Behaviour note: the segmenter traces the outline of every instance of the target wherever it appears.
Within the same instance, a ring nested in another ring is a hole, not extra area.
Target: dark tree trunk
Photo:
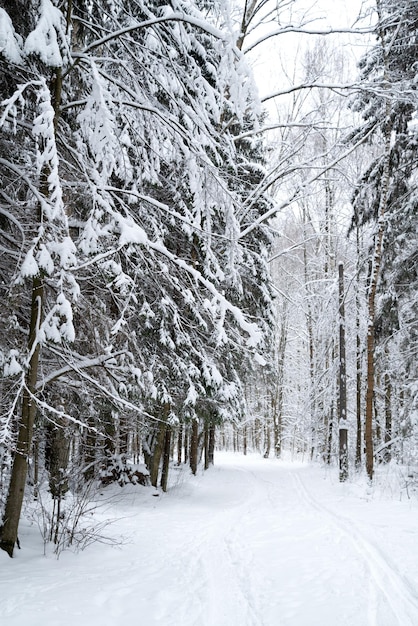
[[[183,436],[183,426],[184,425],[180,424],[178,432],[177,443],[177,464],[181,466],[182,456]]]
[[[197,471],[198,459],[198,442],[199,438],[198,433],[199,427],[199,423],[197,419],[193,419],[191,428],[190,449],[190,467],[193,474],[196,475]]]
[[[263,457],[266,459],[269,458],[270,454],[271,446],[271,431],[269,422],[267,421],[265,425],[265,448]]]
[[[23,393],[21,417],[12,467],[11,479],[8,492],[1,531],[0,548],[4,550],[12,557],[18,534],[18,530],[28,469],[28,462],[32,446],[33,430],[36,412],[36,404],[34,397],[38,375],[40,345],[37,341],[38,324],[42,318],[42,311],[44,295],[44,285],[42,277],[37,276],[33,279],[32,290],[31,315],[30,321],[28,349],[31,356],[26,377],[26,388]]]
[[[184,430],[183,448],[184,450],[184,463],[187,463],[189,460],[189,437],[190,427],[185,427]]]
[[[61,426],[49,424],[47,427],[47,440],[45,452],[45,463],[49,473],[49,486],[51,494],[53,498],[61,498],[68,490],[68,478],[66,473],[68,465],[70,448],[70,443],[66,436],[65,429]]]
[[[303,223],[304,235],[303,260],[304,282],[306,297],[306,325],[308,340],[309,366],[309,378],[310,382],[309,393],[309,414],[311,433],[310,459],[314,459],[316,454],[317,442],[317,431],[315,397],[314,389],[315,387],[315,353],[314,344],[313,321],[313,316],[311,298],[309,291],[310,278],[308,272],[308,260],[306,242],[308,238],[306,228],[309,217],[306,207],[303,207]]]
[[[161,476],[161,486],[163,491],[165,492],[167,491],[168,477],[169,473],[170,453],[171,448],[172,430],[168,424],[165,430],[164,446],[163,453],[163,460]]]
[[[234,422],[233,427],[233,448],[234,452],[238,452],[239,450],[239,439],[238,430],[236,425]]]
[[[211,422],[209,426],[209,433],[208,452],[208,456],[209,464],[213,465],[214,463],[215,441],[215,426],[216,425]]]
[[[119,415],[119,428],[117,433],[118,445],[118,450],[119,454],[122,454],[128,456],[129,452],[129,425],[127,420],[124,415]]]
[[[248,436],[247,431],[247,425],[245,425],[243,431],[243,454],[246,455],[247,455],[247,444],[248,446],[247,439]]]
[[[360,236],[359,227],[357,226],[356,234],[357,246],[357,282],[356,305],[356,445],[355,464],[357,469],[361,468],[362,454],[362,424],[361,403],[362,385],[361,366],[362,362],[361,355],[360,319],[360,287],[359,283],[360,269]]]
[[[163,453],[165,440],[166,430],[166,425],[164,422],[160,422],[158,425],[153,447],[148,468],[150,473],[150,481],[152,486],[157,487],[158,483],[158,479],[160,463]]]
[[[95,476],[98,469],[97,457],[98,439],[97,434],[93,429],[88,429],[83,436],[81,446],[83,458],[83,476],[85,481],[92,480]]]
[[[347,480],[348,476],[348,454],[347,435],[348,431],[347,422],[347,412],[346,408],[347,404],[346,385],[346,357],[345,334],[345,309],[344,302],[345,298],[344,287],[344,272],[343,265],[341,262],[339,265],[339,346],[340,350],[339,363],[339,480],[342,482]]]
[[[209,426],[208,421],[205,421],[204,434],[204,468],[206,471],[209,467]]]
[[[392,386],[390,376],[388,372],[386,372],[385,377],[385,430],[384,441],[386,445],[391,441],[392,437],[392,410],[391,406],[392,392]],[[391,459],[391,451],[390,446],[386,446],[384,450],[383,459],[385,462],[389,462]]]
[[[334,415],[334,411],[333,407],[331,407],[330,412],[330,416],[328,426],[327,436],[326,449],[326,460],[327,464],[331,464],[332,456],[332,443],[333,437]]]

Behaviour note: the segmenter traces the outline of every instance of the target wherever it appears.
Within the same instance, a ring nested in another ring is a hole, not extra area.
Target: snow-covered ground
[[[9,626],[110,626],[119,625],[154,626],[418,626],[418,507],[416,499],[367,491],[360,483],[339,484],[334,470],[262,459],[254,455],[246,457],[218,452],[215,467],[193,479],[186,471],[173,470],[171,490],[156,497],[154,489],[138,487],[118,488],[101,515],[118,519],[104,531],[120,539],[117,546],[94,543],[78,555],[66,550],[58,560],[53,555],[45,557],[37,528],[22,523],[21,534],[22,548],[12,560],[0,553],[0,625]]]

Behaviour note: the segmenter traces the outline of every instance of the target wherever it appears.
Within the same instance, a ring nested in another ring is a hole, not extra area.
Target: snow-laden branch
[[[358,142],[353,145],[341,155],[325,166],[316,174],[311,177],[298,187],[292,195],[286,200],[280,204],[276,204],[269,210],[252,222],[248,227],[241,231],[238,239],[241,239],[250,233],[262,223],[269,219],[303,197],[303,195],[311,184],[319,179],[328,171],[332,169],[356,150],[365,142],[374,131],[378,123],[376,122],[362,138]]]
[[[111,193],[120,194],[122,193],[147,203],[163,211],[172,217],[180,221],[188,226],[196,232],[209,235],[218,239],[223,239],[229,241],[229,237],[220,233],[214,233],[199,227],[186,218],[178,212],[174,210],[167,205],[157,200],[150,196],[142,194],[132,189],[123,189],[108,186],[104,189]]]
[[[80,370],[99,366],[125,353],[125,351],[118,351],[120,352],[106,354],[91,358],[80,359],[77,363],[68,365],[52,372],[39,381],[35,389],[37,391],[44,389],[45,386],[64,375],[73,371],[79,372]]]
[[[259,198],[281,178],[285,175],[288,177],[292,174],[299,172],[305,169],[319,169],[312,165],[312,161],[317,161],[328,156],[330,151],[328,150],[321,154],[314,155],[310,160],[304,163],[299,162],[289,167],[283,172],[282,168],[283,162],[281,162],[269,172],[267,174],[255,188],[252,193],[248,195],[242,207],[242,213],[240,217],[240,222],[242,223],[245,217],[259,200]],[[292,156],[294,157],[303,147],[303,144],[300,145],[293,148]],[[285,164],[288,160],[288,157],[285,158]]]
[[[28,187],[35,197],[39,202],[42,210],[48,211],[50,207],[49,206],[45,196],[40,193],[38,189],[27,176],[24,170],[7,160],[0,157],[0,165],[2,165],[11,171],[18,175],[21,180],[24,180]]]
[[[151,27],[159,24],[163,24],[169,22],[180,22],[187,23],[213,36],[218,39],[231,44],[231,36],[213,26],[206,21],[195,18],[190,15],[180,12],[173,12],[161,17],[157,17],[141,22],[136,22],[118,30],[108,34],[97,40],[86,47],[80,53],[73,53],[73,58],[83,57],[91,51],[111,41],[119,38],[127,34]]]
[[[98,70],[100,75],[112,84],[116,85],[121,91],[129,95],[132,99],[126,101],[121,99],[114,103],[118,106],[123,105],[128,107],[145,111],[159,118],[165,125],[169,127],[177,134],[187,141],[185,142],[191,145],[193,144],[201,156],[206,156],[205,161],[208,161],[205,151],[201,149],[199,143],[182,124],[169,114],[167,109],[160,109],[148,102],[138,102],[138,93],[121,80],[99,68]],[[214,150],[216,151],[216,141],[206,129],[206,125],[202,117],[199,121],[198,128],[205,128],[206,134],[206,140],[212,144]],[[185,114],[189,114],[180,99],[177,105],[184,110]],[[171,94],[167,92],[167,96],[171,98]],[[198,120],[194,119],[195,123]]]
[[[264,35],[251,44],[246,47],[243,52],[247,54],[263,43],[274,37],[291,33],[306,35],[310,35],[327,36],[337,34],[371,35],[374,31],[374,27],[372,26],[365,28],[338,28],[320,29],[301,27],[297,27],[290,25],[287,27],[276,29]]]
[[[377,447],[374,451],[374,456],[377,457],[381,452],[399,441],[401,441],[405,440],[408,436],[409,435],[403,435],[393,438],[386,442],[384,442]]]
[[[175,265],[186,272],[209,291],[218,303],[222,309],[230,312],[242,330],[248,334],[247,345],[252,348],[259,343],[261,339],[261,332],[256,324],[246,320],[244,315],[240,308],[231,304],[226,297],[222,295],[212,282],[204,277],[198,270],[185,261],[169,251],[161,242],[154,242],[149,239],[143,230],[139,226],[132,224],[129,225],[129,232],[125,230],[121,220],[120,225],[122,230],[121,237],[126,244],[138,242],[145,245],[156,252],[162,255],[169,260]]]
[[[21,247],[22,245],[22,248],[26,240],[25,232],[23,226],[19,220],[9,211],[0,205],[0,214],[6,219],[13,223],[19,231],[22,239]],[[2,189],[1,194],[9,203],[10,207],[14,206],[15,203]],[[17,240],[14,240],[15,245]],[[3,233],[4,237],[6,233]]]
[[[18,35],[14,29],[13,24],[8,14],[4,9],[0,7],[0,54],[4,55],[10,62],[18,64],[22,63],[22,38]]]
[[[144,229],[136,223],[131,217],[127,217],[122,215],[108,206],[107,211],[114,221],[116,227],[119,232],[119,244],[118,248],[132,244],[140,245],[152,250],[168,259],[172,263],[191,276],[196,282],[205,287],[218,303],[221,311],[228,311],[233,317],[244,332],[248,334],[247,343],[248,347],[253,347],[259,343],[262,338],[262,334],[257,325],[257,324],[247,321],[241,309],[230,303],[224,295],[220,293],[216,286],[199,271],[194,267],[168,250],[161,241],[155,242],[150,239]],[[74,272],[77,268],[71,268]]]
[[[184,138],[188,138],[185,130],[177,120],[173,119],[173,116],[167,117],[167,110],[161,110],[147,102],[142,102],[138,101],[138,94],[125,83],[116,77],[109,74],[102,69],[96,68],[101,77],[105,79],[110,83],[116,86],[122,91],[130,95],[133,100],[127,101],[118,100],[113,103],[118,106],[123,105],[132,108],[145,111],[157,116],[165,124],[169,126],[175,132],[179,134]],[[85,99],[67,103],[61,108],[64,110],[86,105],[89,99]],[[80,60],[84,61],[91,67],[92,59],[86,55],[85,59],[80,57]],[[98,60],[94,58],[94,64],[96,65]]]
[[[99,430],[95,427],[90,425],[85,421],[80,420],[67,413],[60,409],[57,409],[41,399],[35,395],[31,393],[27,386],[24,387],[26,391],[36,405],[41,408],[47,413],[52,413],[61,419],[65,419],[74,424],[91,431],[97,434],[101,434]]]
[[[116,404],[141,415],[155,422],[167,423],[164,421],[144,411],[143,408],[129,401],[117,394],[113,393],[108,388],[92,377],[87,372],[87,368],[78,369],[76,364],[69,364],[73,371],[77,373],[82,378],[93,386],[105,396]],[[92,428],[83,422],[79,422],[70,416],[63,415],[58,411],[53,409],[48,404],[43,403],[45,408],[68,418],[72,421],[88,428]],[[42,404],[35,395],[33,397],[38,404]],[[63,355],[52,349],[52,351],[58,353],[63,359]]]
[[[292,129],[294,128],[309,129],[317,131],[328,130],[341,130],[341,127],[333,126],[325,121],[319,122],[310,122],[306,123],[298,122],[278,122],[264,125],[259,128],[247,131],[238,135],[231,136],[231,139],[235,142],[248,138],[261,135],[262,134],[273,130],[284,129]]]
[[[294,85],[286,89],[274,92],[260,98],[261,102],[264,103],[274,98],[290,94],[296,91],[315,89],[323,89],[340,92],[343,91],[364,91],[373,87],[373,84],[368,85],[364,83],[321,83],[314,82],[310,83],[302,83],[298,85]],[[344,95],[340,93],[339,95]]]
[[[316,89],[322,89],[332,91],[343,97],[347,97],[355,92],[368,92],[384,99],[391,99],[395,97],[399,100],[416,102],[416,91],[408,85],[406,88],[402,81],[391,86],[389,86],[382,81],[380,82],[340,83],[319,83],[315,82],[309,83],[303,83],[289,87],[288,89],[277,91],[262,97],[260,100],[263,104],[269,100],[289,94],[298,91]]]
[[[219,303],[222,309],[229,311],[241,328],[248,334],[247,345],[252,348],[259,343],[261,339],[261,332],[256,324],[247,321],[243,313],[239,307],[233,305],[220,293],[212,282],[207,279],[197,270],[184,261],[168,251],[162,244],[150,243],[150,247],[162,254],[174,264],[189,273],[192,277],[209,291]]]
[[[21,372],[18,385],[11,405],[6,415],[1,417],[0,422],[0,443],[4,443],[7,439],[11,437],[13,430],[12,423],[13,425],[15,420],[16,414],[16,409],[21,399],[22,392],[25,387],[25,373]]]
[[[318,234],[316,234],[309,237],[303,239],[303,241],[298,242],[275,254],[267,260],[269,261],[267,262],[272,262],[278,258],[287,254],[293,250],[298,249],[303,246],[309,241],[312,240],[316,241],[318,238]]]

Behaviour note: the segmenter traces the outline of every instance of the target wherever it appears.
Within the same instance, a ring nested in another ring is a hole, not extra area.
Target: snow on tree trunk
[[[344,276],[344,267],[340,262],[339,268],[339,476],[340,482],[346,481],[348,477],[348,440],[347,435],[348,431],[347,412],[347,397],[346,374],[346,356],[345,333],[345,305]]]

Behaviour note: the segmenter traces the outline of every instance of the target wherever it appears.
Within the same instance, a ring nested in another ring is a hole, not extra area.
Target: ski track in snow
[[[299,474],[293,473],[292,477],[302,498],[320,514],[329,517],[341,533],[349,538],[360,555],[365,561],[369,569],[371,582],[369,609],[368,613],[371,626],[378,624],[377,616],[378,596],[376,589],[380,590],[391,609],[400,626],[418,626],[418,592],[411,584],[408,579],[403,576],[390,558],[371,540],[366,538],[359,528],[353,521],[331,511],[325,506],[317,502],[309,492]]]
[[[384,519],[386,526],[380,524],[380,508],[361,500],[341,499],[340,486],[325,482],[317,469],[258,458],[219,454],[217,466],[195,478],[173,471],[170,493],[154,498],[151,490],[120,491],[112,510],[118,519],[108,532],[127,536],[129,542],[115,548],[95,544],[77,555],[67,552],[58,560],[38,556],[41,550],[34,530],[23,528],[23,544],[32,540],[32,550],[17,552],[17,559],[0,561],[0,626],[114,626],[117,622],[139,626],[418,626],[417,570],[401,572],[397,556],[373,535],[378,525],[385,533],[395,517]],[[404,554],[409,547],[417,553],[415,523],[416,511],[404,507],[393,511],[404,516],[406,532],[402,536]],[[395,527],[390,537],[396,547],[398,536]]]

